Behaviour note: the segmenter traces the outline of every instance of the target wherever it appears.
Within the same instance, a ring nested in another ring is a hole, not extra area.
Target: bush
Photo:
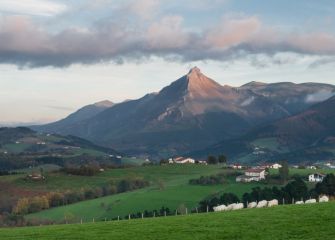
[[[224,194],[218,197],[218,196],[211,197],[201,201],[199,204],[199,210],[202,212],[206,212],[207,210],[207,206],[209,211],[213,211],[213,207],[216,206],[224,204],[226,205],[234,203],[240,202],[239,198],[234,194],[232,193],[224,193]]]
[[[134,190],[141,188],[143,188],[149,186],[149,182],[145,180],[138,178],[134,178],[136,179],[126,179],[122,180],[118,183],[117,190],[119,192],[124,192]]]
[[[85,176],[92,176],[97,174],[98,172],[99,174],[99,168],[95,166],[88,166],[84,165],[86,166],[82,166],[79,168],[64,167],[63,170],[65,173],[74,175]]]
[[[223,174],[216,174],[218,175],[205,176],[201,176],[201,177],[197,179],[193,179],[189,180],[189,183],[193,185],[212,185],[223,184],[225,181],[225,175]]]

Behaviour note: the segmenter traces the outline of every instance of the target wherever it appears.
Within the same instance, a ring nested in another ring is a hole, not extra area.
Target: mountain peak
[[[189,72],[189,74],[197,74],[201,73],[201,70],[196,66],[192,68],[191,68]]]
[[[221,90],[222,86],[213,80],[202,74],[200,69],[197,67],[193,67],[186,76],[187,82],[187,86],[188,90],[191,94],[192,95],[196,95],[204,97],[210,97],[212,94],[217,95]]]

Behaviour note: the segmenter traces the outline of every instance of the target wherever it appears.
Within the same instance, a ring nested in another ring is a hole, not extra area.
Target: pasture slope
[[[178,208],[186,207],[190,209],[194,208],[198,205],[199,201],[210,195],[231,192],[241,197],[246,192],[250,192],[253,187],[271,187],[271,184],[257,183],[251,183],[247,184],[235,182],[235,177],[229,176],[224,184],[213,185],[209,186],[190,185],[189,180],[193,178],[198,178],[202,175],[206,176],[219,173],[224,173],[228,174],[237,171],[235,170],[224,169],[219,165],[166,165],[164,166],[151,166],[109,170],[96,176],[87,178],[76,176],[61,176],[63,175],[50,176],[49,181],[44,187],[42,183],[29,183],[29,185],[19,185],[31,188],[38,188],[47,187],[50,189],[66,185],[79,188],[86,184],[97,186],[122,176],[134,176],[143,178],[151,182],[151,186],[146,188],[137,190],[81,202],[65,206],[50,209],[36,213],[27,215],[26,218],[31,219],[37,219],[50,220],[60,222],[66,219],[71,222],[79,222],[81,218],[84,222],[91,221],[94,217],[96,220],[111,219],[120,216],[122,218],[129,214],[139,212],[157,210],[164,206],[169,208],[173,211]],[[299,169],[290,169],[290,175],[299,175],[306,178],[309,173],[315,172],[321,170]],[[269,174],[273,175],[278,174],[278,170],[271,170]],[[323,173],[334,173],[334,170],[322,170]],[[19,184],[18,180],[15,184]]]
[[[151,166],[126,169],[117,169],[108,171],[90,179],[100,178],[101,180],[106,181],[111,177],[115,178],[118,176],[135,176],[143,178],[151,182],[151,186],[146,188],[137,190],[81,202],[61,207],[53,208],[25,216],[29,219],[44,219],[56,221],[62,221],[65,217],[72,220],[70,221],[79,222],[81,218],[84,221],[92,221],[92,218],[99,220],[106,218],[111,219],[119,216],[123,218],[125,216],[132,213],[142,212],[145,210],[157,210],[164,206],[169,208],[173,211],[180,207],[194,208],[198,205],[199,201],[210,195],[225,192],[231,192],[241,197],[243,193],[251,191],[252,188],[257,186],[262,187],[268,186],[262,183],[254,183],[246,184],[236,183],[233,176],[227,177],[227,181],[223,184],[212,185],[208,186],[190,185],[189,180],[193,178],[198,178],[203,175],[210,175],[220,173],[234,173],[236,170],[223,169],[221,165],[166,165],[164,166]]]
[[[145,219],[80,224],[17,228],[11,229],[0,229],[0,239],[50,240],[57,239],[92,239],[96,240],[109,239],[117,239],[130,240],[139,239],[143,240],[148,239],[181,239],[186,240],[207,239],[205,240],[218,239],[222,240],[226,239],[253,240],[251,239],[277,240],[288,239],[300,240],[335,239],[335,217],[334,213],[335,209],[335,202],[325,203],[305,205],[293,205],[279,206],[271,208],[257,209],[246,209],[230,212],[209,213]]]

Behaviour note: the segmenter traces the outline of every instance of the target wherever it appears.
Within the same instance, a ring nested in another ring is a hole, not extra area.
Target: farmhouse
[[[309,177],[309,182],[322,182],[325,176],[324,174],[316,173],[312,174],[310,174]]]
[[[260,181],[265,179],[266,173],[265,169],[259,169],[261,168],[255,169],[257,168],[253,168],[245,171],[244,175],[243,175],[236,177],[236,182],[245,182]]]
[[[38,173],[33,173],[28,175],[27,174],[27,179],[38,181],[39,180],[44,180],[45,178],[42,174]]]
[[[240,164],[236,163],[237,164],[233,164],[231,167],[234,169],[241,169],[244,167]]]
[[[195,162],[195,160],[191,158],[187,157],[188,158],[180,157],[176,157],[178,158],[174,158],[173,161],[174,163],[181,164],[185,164],[189,163],[194,164]]]
[[[277,163],[275,163],[269,166],[271,167],[269,168],[274,169],[278,169],[282,167],[282,165]]]

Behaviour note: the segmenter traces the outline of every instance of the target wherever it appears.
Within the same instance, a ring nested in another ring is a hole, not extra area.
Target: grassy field
[[[131,165],[140,166],[146,162],[146,160],[145,159],[133,158],[127,157],[123,157],[122,160],[122,164],[129,165]]]
[[[252,142],[251,144],[257,147],[264,148],[273,151],[280,151],[279,148],[279,143],[278,143],[276,138],[261,138]]]
[[[258,239],[271,240],[302,240],[335,239],[335,215],[333,214],[335,210],[335,202],[328,203],[305,205],[291,205],[260,209],[247,209],[231,212],[201,214],[133,220],[118,221],[80,224],[8,229],[0,229],[0,239],[23,239],[28,240],[45,239],[49,240],[58,239],[121,239],[125,240],[142,239],[181,239],[185,240],[190,239],[195,240],[200,239],[213,240],[211,239],[229,240],[233,239],[246,240]]]
[[[105,197],[47,210],[26,216],[29,218],[47,219],[59,221],[64,220],[65,216],[70,216],[76,221],[82,218],[86,221],[93,218],[97,219],[112,218],[119,216],[123,217],[130,213],[140,212],[146,210],[154,210],[159,209],[164,206],[174,210],[180,207],[195,208],[199,201],[210,195],[225,192],[232,192],[240,196],[244,193],[249,191],[256,186],[265,186],[264,184],[258,183],[246,184],[240,183],[236,183],[234,177],[229,178],[225,184],[221,184],[209,186],[190,185],[189,180],[193,178],[197,178],[203,175],[209,175],[232,170],[222,169],[222,166],[186,165],[167,165],[165,166],[153,166],[114,170],[104,173],[105,179],[113,173],[114,177],[127,175],[130,176],[140,176],[150,181],[151,185],[150,187],[130,192]]]
[[[82,176],[73,176],[60,173],[48,173],[46,181],[35,182],[23,180],[23,177],[19,175],[0,177],[0,182],[3,186],[15,188],[21,191],[13,191],[13,195],[23,193],[45,193],[49,191],[59,191],[74,190],[82,188],[89,188],[101,186],[122,178],[139,177],[147,180],[152,184],[148,187],[134,191],[81,202],[28,215],[27,218],[32,219],[46,219],[56,221],[62,221],[66,218],[75,221],[82,219],[89,222],[93,218],[97,219],[112,218],[119,216],[123,217],[129,214],[139,212],[157,210],[164,206],[173,210],[186,207],[189,209],[195,208],[199,201],[210,195],[217,194],[224,192],[230,192],[234,193],[240,197],[246,192],[250,192],[252,188],[258,186],[262,187],[267,186],[272,186],[261,183],[235,183],[235,177],[228,177],[226,183],[210,186],[190,185],[189,180],[203,176],[207,176],[219,173],[230,172],[235,170],[224,169],[219,165],[167,165],[163,166],[150,166],[108,170],[95,176],[90,177]],[[312,172],[316,172],[319,170],[301,169],[290,169],[290,175],[298,174],[302,176],[306,176]],[[279,170],[271,170],[271,174],[276,174]],[[334,172],[334,170],[327,170],[326,172]]]

